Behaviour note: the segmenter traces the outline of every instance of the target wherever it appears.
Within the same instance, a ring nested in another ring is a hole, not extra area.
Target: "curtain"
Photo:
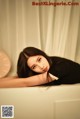
[[[47,3],[51,3],[49,2],[56,3],[64,2],[69,3],[76,3],[73,5],[55,5],[57,6],[51,5],[39,5],[45,0],[0,0],[0,49],[6,51],[10,58],[12,63],[12,68],[10,74],[12,75],[16,74],[16,69],[18,57],[21,50],[23,50],[23,48],[30,46],[36,47],[46,52],[48,55],[65,57],[66,58],[73,60],[79,63],[80,63],[80,18],[80,0],[63,0],[65,1],[57,0],[46,0]],[[33,5],[33,2],[37,3],[35,4],[37,5]]]

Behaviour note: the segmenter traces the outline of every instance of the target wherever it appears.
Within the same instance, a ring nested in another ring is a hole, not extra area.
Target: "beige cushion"
[[[9,72],[11,67],[11,62],[9,58],[5,52],[4,51],[0,51],[0,78],[2,78],[6,76]]]

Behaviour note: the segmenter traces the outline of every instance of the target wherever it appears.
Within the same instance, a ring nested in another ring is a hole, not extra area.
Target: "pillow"
[[[6,76],[9,72],[11,68],[11,62],[9,58],[5,52],[4,51],[0,51],[0,78],[2,78]]]

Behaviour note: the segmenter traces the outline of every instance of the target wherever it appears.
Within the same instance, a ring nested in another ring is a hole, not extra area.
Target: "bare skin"
[[[47,72],[41,74],[34,76],[33,76],[26,78],[21,78],[15,77],[17,76],[11,77],[1,78],[0,81],[0,88],[13,88],[24,87],[28,87],[37,86],[43,84],[47,84],[45,83],[52,82],[53,81],[50,76],[47,76]],[[54,78],[54,80],[55,80],[55,79]]]
[[[49,70],[50,66],[46,58],[41,55],[35,55],[37,56],[32,56],[28,58],[27,64],[31,70],[35,71],[33,72],[42,73],[47,72]]]

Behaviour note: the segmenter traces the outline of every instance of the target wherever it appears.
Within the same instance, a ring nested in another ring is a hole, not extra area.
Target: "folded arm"
[[[9,77],[7,78],[0,79],[0,88],[8,88],[21,87],[27,87],[36,86],[50,82],[54,81],[48,76],[47,77],[47,72],[45,72],[45,73],[33,76],[26,78],[10,77],[12,78]],[[55,79],[54,78],[54,80],[55,80]]]

